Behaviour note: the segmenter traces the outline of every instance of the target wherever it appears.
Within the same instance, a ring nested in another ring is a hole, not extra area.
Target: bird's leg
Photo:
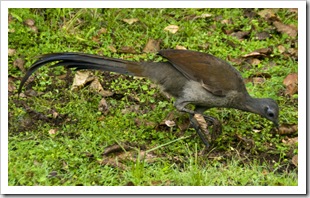
[[[205,144],[206,148],[210,147],[209,146],[209,143],[207,139],[205,138],[205,134],[203,133],[199,123],[195,117],[194,114],[189,114],[190,118],[190,122],[194,128],[204,144]]]
[[[200,127],[204,132],[206,136],[210,137],[211,138],[207,138],[211,141],[216,139],[221,133],[222,129],[221,122],[215,118],[207,115],[203,114],[208,108],[203,106],[196,106],[195,111],[196,112],[195,116],[197,120],[197,116],[196,115],[199,115],[198,119],[199,119],[198,121]],[[211,125],[212,126],[212,130],[211,137],[210,136],[209,130],[206,127]],[[199,120],[203,120],[200,118],[199,117],[203,117],[204,121],[199,121]],[[205,123],[207,124],[204,124]]]
[[[213,127],[211,135],[211,139],[214,140],[221,134],[222,130],[222,125],[220,121],[213,117],[202,114],[203,118],[207,121],[208,125],[212,125]]]
[[[192,125],[203,142],[207,148],[209,147],[209,143],[205,136],[209,136],[208,125],[212,125],[213,126],[213,130],[211,136],[211,138],[207,138],[213,140],[221,133],[221,123],[216,119],[210,116],[204,115],[203,112],[208,108],[200,106],[196,106],[195,111],[186,108],[185,106],[191,102],[185,101],[177,100],[175,104],[176,107],[179,111],[189,113],[190,117],[190,121]],[[205,121],[204,121],[199,117],[203,117]],[[207,122],[207,124],[201,124],[204,123]]]

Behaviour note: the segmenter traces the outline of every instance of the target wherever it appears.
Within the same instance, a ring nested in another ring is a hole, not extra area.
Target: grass
[[[169,128],[161,124],[170,113],[179,127],[186,122],[188,118],[174,109],[172,100],[167,100],[149,80],[98,72],[94,72],[103,84],[105,89],[112,91],[115,95],[107,98],[109,112],[98,111],[98,104],[103,96],[85,87],[78,91],[70,91],[74,71],[65,78],[58,77],[68,72],[62,68],[47,69],[47,67],[36,72],[34,81],[26,85],[26,90],[32,89],[39,95],[30,97],[17,97],[16,90],[9,95],[9,185],[14,186],[94,185],[196,185],[200,186],[229,185],[247,185],[264,186],[281,185],[290,186],[298,185],[297,168],[292,164],[291,157],[298,153],[297,144],[287,145],[282,143],[282,139],[297,137],[297,133],[286,135],[270,133],[272,127],[271,123],[255,115],[230,109],[210,109],[209,114],[219,119],[223,124],[223,134],[213,143],[213,147],[203,155],[204,146],[191,128],[184,130],[177,127]],[[280,108],[280,123],[297,124],[297,94],[292,98],[284,95],[283,79],[289,74],[297,71],[298,61],[292,57],[286,57],[277,51],[277,45],[282,44],[286,49],[291,48],[296,39],[276,32],[268,21],[259,16],[252,18],[244,17],[227,24],[220,21],[236,16],[244,16],[245,10],[241,9],[10,9],[9,13],[13,18],[9,25],[9,47],[17,52],[9,57],[9,74],[14,78],[13,84],[17,88],[24,73],[12,63],[19,57],[25,60],[25,68],[29,68],[39,54],[70,51],[104,55],[110,57],[139,61],[159,61],[163,59],[152,53],[141,53],[149,38],[161,40],[161,49],[174,48],[178,45],[188,49],[207,52],[223,59],[236,58],[262,48],[273,46],[272,56],[261,59],[257,66],[232,63],[242,74],[245,79],[263,71],[271,76],[262,84],[245,84],[251,95],[257,97],[272,97],[278,101]],[[275,13],[283,23],[297,25],[297,17],[286,9],[280,9]],[[241,40],[223,32],[226,30],[251,31],[247,39]],[[268,30],[273,36],[264,40],[256,40],[255,33]],[[162,30],[171,24],[180,26],[176,35]],[[125,46],[132,47],[137,53],[114,53],[113,48],[119,51]],[[112,145],[117,145],[122,150],[106,155],[102,154]],[[37,32],[23,22],[27,19],[33,19]],[[252,140],[255,145],[249,145],[237,138],[237,135]],[[130,25],[122,20],[137,17],[139,21]],[[192,19],[207,13],[212,17]],[[58,112],[58,117],[53,117],[52,111]],[[234,43],[235,47],[229,45],[227,41]],[[253,13],[258,13],[260,9],[254,9]],[[98,32],[104,28],[103,34]],[[52,134],[51,129],[57,131]]]

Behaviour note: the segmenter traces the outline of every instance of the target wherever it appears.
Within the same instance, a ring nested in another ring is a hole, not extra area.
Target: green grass
[[[106,98],[110,110],[105,113],[98,111],[98,103],[103,97],[85,87],[78,91],[70,91],[74,72],[65,79],[58,77],[68,71],[62,68],[47,69],[47,67],[37,71],[34,76],[35,80],[26,86],[26,90],[32,88],[40,95],[29,97],[17,97],[16,90],[9,97],[9,185],[45,185],[74,185],[199,185],[298,185],[297,168],[291,163],[291,157],[298,152],[296,144],[290,146],[282,143],[283,139],[297,136],[297,134],[283,135],[270,133],[272,126],[270,122],[256,115],[231,109],[210,109],[209,114],[219,119],[223,124],[223,133],[206,153],[202,154],[204,147],[192,128],[182,131],[178,127],[170,128],[160,125],[169,113],[173,114],[178,125],[187,122],[187,116],[177,112],[173,106],[173,99],[167,100],[148,80],[94,72],[104,85],[104,89],[111,91],[117,95]],[[13,65],[14,60],[22,57],[25,61],[25,68],[29,68],[39,54],[70,51],[104,55],[110,57],[139,61],[159,61],[163,58],[151,53],[141,53],[149,39],[161,39],[161,49],[174,48],[178,45],[194,50],[207,52],[223,59],[236,58],[261,48],[273,46],[273,56],[263,58],[257,66],[232,63],[242,74],[245,79],[263,71],[271,76],[261,85],[246,84],[250,94],[256,97],[271,97],[278,101],[280,108],[280,123],[297,124],[297,93],[293,99],[283,95],[284,90],[283,79],[289,74],[297,71],[297,61],[278,52],[276,46],[280,44],[289,49],[297,39],[276,32],[266,20],[257,15],[254,19],[244,17],[244,9],[10,9],[9,14],[14,18],[9,24],[9,48],[16,49],[16,53],[9,57],[9,74],[16,78],[13,82],[17,88],[24,73],[17,67]],[[286,24],[297,24],[296,16],[286,9],[279,9],[276,13],[280,20]],[[247,39],[240,40],[230,35],[225,34],[223,30],[251,31]],[[122,147],[130,145],[130,150],[103,155],[105,148],[115,144]],[[118,50],[125,46],[133,47],[137,54],[115,53],[109,46]],[[256,32],[270,30],[271,37],[264,40],[255,39]],[[178,25],[180,29],[175,35],[162,30],[170,24]],[[37,33],[24,24],[25,19],[33,19],[38,29]],[[256,144],[251,146],[238,139],[236,135],[252,140]],[[121,20],[128,18],[138,18],[139,22],[129,25]],[[212,17],[189,20],[192,16],[199,16],[208,13]],[[240,16],[230,24],[221,23],[223,19],[228,19]],[[97,34],[101,28],[106,28],[106,33]],[[54,119],[51,109],[60,115]],[[55,134],[48,133],[52,128],[57,130]],[[227,40],[233,42],[236,47],[229,45]],[[35,112],[26,111],[26,106]],[[207,43],[209,48],[202,48]],[[260,12],[257,8],[252,12]],[[252,132],[255,128],[260,132]]]

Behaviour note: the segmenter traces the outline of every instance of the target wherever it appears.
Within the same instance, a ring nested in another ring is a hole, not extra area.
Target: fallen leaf
[[[233,36],[240,40],[242,40],[246,38],[249,34],[251,32],[247,31],[237,31],[239,32],[235,32],[231,33],[231,36]]]
[[[98,35],[102,34],[106,34],[107,33],[107,29],[106,28],[102,28],[100,29],[99,29],[97,33]]]
[[[118,144],[114,144],[105,148],[104,147],[104,151],[102,155],[108,155],[112,153],[115,153],[124,151],[128,151],[132,148],[128,145],[123,143],[122,145]]]
[[[116,159],[106,158],[102,160],[100,160],[98,161],[100,165],[111,166],[115,168],[118,168],[122,170],[126,170],[127,168],[127,166],[120,162],[115,160]]]
[[[265,9],[258,12],[258,15],[265,19],[270,21],[271,20],[277,20],[278,18],[275,14],[277,11],[277,9],[274,9],[270,8],[272,9]]]
[[[246,58],[249,57],[264,57],[271,54],[272,52],[272,48],[270,47],[266,48],[264,48],[258,49],[248,54],[241,56]]]
[[[206,50],[209,49],[210,44],[208,43],[204,43],[204,44],[197,46],[201,49],[202,49]]]
[[[265,40],[270,37],[270,34],[269,33],[264,31],[265,32],[260,32],[255,35],[255,38],[259,40]]]
[[[297,168],[298,166],[298,155],[294,155],[292,158],[292,162]]]
[[[112,45],[109,45],[108,48],[111,52],[116,53],[117,52],[116,48]]]
[[[221,24],[227,24],[225,25],[232,24],[233,23],[232,19],[223,19],[222,21],[221,19]]]
[[[276,22],[273,22],[273,24],[277,29],[278,32],[285,33],[290,36],[294,38],[295,37],[296,37],[298,32],[296,27],[295,26],[291,24],[292,25],[286,25],[278,21],[274,21]]]
[[[102,98],[99,103],[98,106],[98,111],[105,113],[108,111],[108,105],[105,99],[106,98]]]
[[[122,20],[130,25],[134,23],[139,21],[139,19],[135,18],[132,18],[128,19],[124,19]]]
[[[170,25],[166,27],[165,26],[164,31],[167,31],[173,34],[175,34],[179,29],[180,28],[176,25]]]
[[[140,107],[140,105],[130,105],[130,106],[123,109],[121,111],[122,114],[126,114],[134,112],[137,113]]]
[[[166,120],[165,123],[169,128],[170,126],[170,128],[175,126],[176,125],[174,121],[172,120]]]
[[[286,51],[286,48],[282,45],[278,45],[277,47],[279,51],[281,54]]]
[[[292,96],[293,95],[297,93],[298,91],[298,74],[296,73],[292,73],[288,75],[287,75],[285,79],[284,78],[283,83],[286,87],[285,94],[288,95]]]
[[[289,8],[289,11],[293,13],[298,13],[298,8]]]
[[[194,117],[197,121],[200,127],[203,131],[207,131],[208,129],[207,130],[208,125],[202,114],[194,114]]]
[[[58,129],[51,129],[47,132],[51,135],[52,135],[56,134],[57,130]]]
[[[82,87],[86,84],[94,80],[95,79],[91,72],[89,71],[77,71],[74,78],[71,90],[73,91],[78,89]]]
[[[252,59],[248,59],[247,62],[254,66],[259,65],[260,64],[260,60],[256,58],[250,58]]]
[[[186,47],[178,45],[174,48],[177,49],[182,50],[186,50]]]
[[[257,11],[256,13],[255,9],[251,8],[245,8],[244,11],[244,16],[249,18],[253,18],[257,16]]]
[[[12,56],[16,53],[16,49],[13,49],[9,48],[8,51],[8,56]]]
[[[35,26],[31,26],[30,28],[33,32],[38,33],[38,28]]]
[[[254,85],[260,84],[263,84],[265,82],[265,78],[259,77],[254,77],[253,76],[252,81]]]
[[[30,26],[28,27],[34,26],[35,22],[33,19],[26,19],[24,22],[25,25]]]
[[[298,49],[294,48],[290,48],[286,51],[292,56],[298,57]]]
[[[227,57],[229,61],[234,63],[238,65],[242,65],[240,64],[244,61],[243,60],[242,58],[234,58],[229,55],[227,56],[229,57]]]
[[[205,14],[197,15],[190,15],[183,18],[183,20],[195,20],[200,18],[204,18],[202,19],[207,18],[208,18],[212,16],[212,15],[208,13],[203,13]]]
[[[157,125],[157,123],[152,121],[146,120],[148,119],[139,118],[135,118],[134,120],[136,125],[139,127],[146,127],[155,128]]]
[[[15,78],[10,76],[8,78],[8,92],[14,92],[12,91],[16,90],[15,83],[14,82]]]
[[[53,118],[57,118],[59,115],[59,113],[54,110],[52,110],[52,114]]]
[[[122,46],[121,49],[118,50],[119,52],[124,53],[128,53],[135,54],[136,53],[135,49],[131,46]]]
[[[290,138],[282,139],[282,143],[286,144],[287,145],[293,145],[297,143],[298,141],[298,137],[293,137],[295,138]]]
[[[8,23],[9,25],[12,21],[13,22],[14,19],[12,15],[10,14],[8,14]]]
[[[296,133],[298,130],[298,125],[294,125],[282,124],[279,128],[279,130],[277,132],[278,134],[285,135]]]
[[[97,77],[94,77],[90,84],[90,87],[89,88],[97,93],[101,94],[103,96],[110,96],[112,95],[107,95],[107,93],[111,93],[113,96],[113,93],[108,91],[104,91],[104,90]]]
[[[26,71],[24,67],[25,61],[25,60],[21,58],[17,58],[15,61],[14,59],[13,66],[18,67],[24,74]]]
[[[149,39],[146,45],[143,50],[144,53],[151,53],[158,52],[160,49],[160,45],[161,41],[160,39],[154,40],[156,39]]]

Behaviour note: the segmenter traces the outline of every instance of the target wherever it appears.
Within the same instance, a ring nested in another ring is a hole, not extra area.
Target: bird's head
[[[278,105],[275,100],[274,100],[270,98],[257,98],[253,99],[253,97],[247,104],[246,106],[248,111],[255,113],[256,113],[269,120],[272,121],[277,128],[279,127],[279,122],[278,118],[279,114],[279,109]]]

